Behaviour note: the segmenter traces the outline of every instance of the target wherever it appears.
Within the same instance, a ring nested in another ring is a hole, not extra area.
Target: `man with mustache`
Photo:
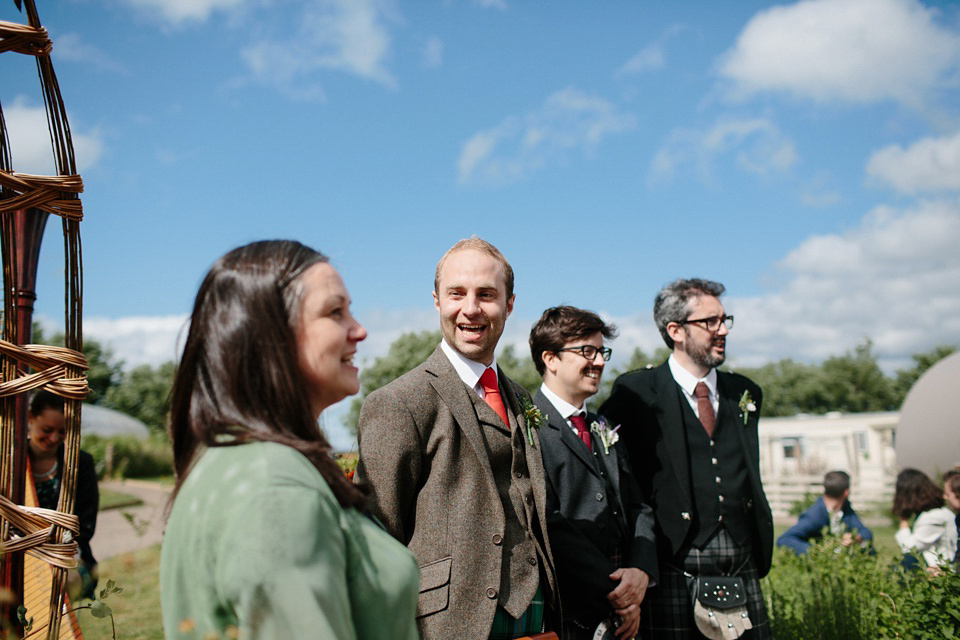
[[[747,609],[727,623],[748,628],[742,638],[771,638],[759,581],[770,569],[773,544],[772,515],[760,481],[757,426],[762,400],[761,388],[743,376],[715,369],[724,362],[726,338],[734,323],[718,299],[725,289],[720,283],[699,279],[679,279],[665,286],[655,298],[654,313],[655,322],[672,355],[659,367],[627,373],[617,378],[610,397],[599,412],[619,429],[644,495],[655,512],[660,575],[659,582],[645,599],[641,617],[641,638],[683,638],[720,637],[703,628],[725,611],[694,606],[691,596],[695,585],[705,594],[715,577],[740,577]],[[739,616],[749,613],[750,628]]]
[[[372,487],[371,509],[393,536],[408,546],[418,558],[421,574],[417,621],[423,639],[513,639],[556,627],[559,609],[553,560],[547,536],[545,480],[537,426],[529,421],[532,405],[528,392],[503,374],[496,365],[494,352],[515,302],[513,270],[498,248],[475,236],[456,243],[437,264],[433,296],[440,318],[442,342],[424,363],[366,397],[358,422],[359,458],[356,479]]]
[[[638,631],[640,607],[648,586],[657,576],[656,546],[653,535],[653,512],[641,499],[640,490],[620,447],[616,445],[617,432],[584,406],[587,399],[597,393],[604,368],[612,352],[603,342],[616,336],[616,327],[603,321],[596,313],[568,306],[548,308],[533,327],[529,338],[532,358],[544,382],[533,399],[547,421],[540,434],[547,485],[547,524],[556,564],[564,617],[563,640],[592,640],[596,628],[605,621],[620,639],[632,639]]]

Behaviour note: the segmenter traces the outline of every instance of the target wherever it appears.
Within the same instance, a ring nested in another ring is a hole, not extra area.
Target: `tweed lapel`
[[[487,454],[474,406],[469,394],[471,393],[459,376],[447,357],[438,346],[425,363],[425,371],[434,376],[430,382],[437,393],[441,401],[451,414],[481,460],[487,460]],[[489,465],[484,465],[490,475],[491,483],[493,474],[489,470]]]
[[[655,369],[654,385],[652,390],[654,394],[653,406],[657,408],[659,425],[663,436],[682,496],[692,500],[689,465],[687,453],[688,449],[680,402],[684,401],[678,390],[678,386],[669,369],[669,365],[665,362]]]

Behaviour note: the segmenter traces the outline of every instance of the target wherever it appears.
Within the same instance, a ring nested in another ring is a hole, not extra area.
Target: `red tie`
[[[590,432],[587,428],[585,418],[580,413],[575,413],[570,416],[570,420],[573,426],[577,429],[577,433],[579,437],[584,443],[588,449],[592,451],[592,446]]]
[[[694,389],[694,394],[697,399],[699,418],[708,436],[712,437],[716,422],[716,418],[712,403],[710,399],[709,389],[704,382],[699,382]]]
[[[480,378],[480,382],[485,394],[484,398],[486,402],[500,417],[505,425],[509,428],[509,421],[505,407],[498,387],[496,374],[492,368],[486,368]]]

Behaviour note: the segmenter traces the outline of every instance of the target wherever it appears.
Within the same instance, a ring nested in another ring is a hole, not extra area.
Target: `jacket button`
[[[596,500],[598,501],[602,501],[604,500],[604,496],[603,494],[598,492],[596,495]]]
[[[531,556],[531,557],[528,558],[528,563],[533,566],[536,566],[537,562],[536,558]]]
[[[502,544],[503,540],[502,535],[498,533],[499,534],[494,534],[492,538],[493,543],[498,546]]]
[[[497,590],[492,587],[488,587],[486,590],[486,594],[489,599],[496,599],[498,594],[497,595]]]
[[[518,471],[515,472],[515,477],[519,479],[521,479],[523,476],[522,472]]]

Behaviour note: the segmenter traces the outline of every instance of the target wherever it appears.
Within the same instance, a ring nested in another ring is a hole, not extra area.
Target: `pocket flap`
[[[420,591],[421,593],[447,585],[450,581],[452,557],[448,557],[420,566]]]

